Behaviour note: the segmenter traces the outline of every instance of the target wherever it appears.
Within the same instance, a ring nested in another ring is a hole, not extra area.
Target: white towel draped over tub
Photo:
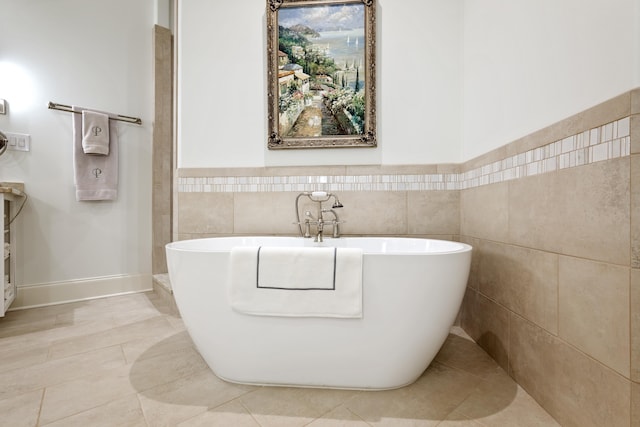
[[[231,307],[241,313],[269,316],[362,318],[362,250],[351,248],[315,247],[236,247],[231,250],[230,259],[230,279],[228,285],[228,293]]]

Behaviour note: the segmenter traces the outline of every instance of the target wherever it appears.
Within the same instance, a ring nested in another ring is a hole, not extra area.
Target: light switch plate
[[[0,114],[6,114],[6,101],[4,99],[0,99]]]
[[[15,133],[5,132],[5,134],[8,140],[8,144],[7,149],[9,150],[22,151],[26,151],[26,152],[30,151],[30,135],[28,134]]]

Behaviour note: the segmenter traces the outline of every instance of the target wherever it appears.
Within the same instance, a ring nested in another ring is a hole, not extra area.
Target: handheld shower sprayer
[[[308,196],[312,201],[321,202],[325,202],[329,200],[329,199],[333,197],[334,203],[332,206],[333,209],[338,208],[342,208],[343,206],[336,195],[332,193],[330,193],[323,191],[315,191],[310,193],[302,193]]]

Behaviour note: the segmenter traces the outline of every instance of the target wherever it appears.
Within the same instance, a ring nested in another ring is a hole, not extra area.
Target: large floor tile
[[[44,427],[112,427],[116,426],[121,427],[149,427],[146,422],[138,401],[135,396],[128,396],[121,399],[113,401],[105,405],[83,412],[74,415],[52,423],[46,424],[40,424]]]
[[[307,425],[310,427],[367,427],[370,425],[356,415],[344,406],[340,406]]]
[[[318,418],[342,404],[348,399],[358,393],[357,391],[343,390],[319,389],[283,387],[265,387],[246,394],[240,398],[241,403],[253,416],[261,426],[286,427],[303,426]]]
[[[174,329],[158,335],[124,343],[122,345],[123,352],[128,363],[132,363],[135,361],[140,361],[167,353],[182,349],[195,347],[187,331],[178,331]]]
[[[174,381],[189,376],[206,368],[206,364],[198,352],[193,347],[185,347],[151,357],[135,361],[131,366],[130,375],[130,381],[134,388],[140,393],[144,392],[154,387]]]
[[[12,345],[5,346],[0,340],[0,372],[3,372],[18,368],[24,368],[41,363],[47,360],[48,356],[49,347],[46,343],[42,344],[36,343],[26,343],[22,345],[10,346]]]
[[[63,340],[58,340],[51,344],[50,353],[50,358],[54,359],[88,351],[120,344],[128,342],[135,342],[142,339],[155,336],[159,334],[175,332],[172,326],[163,316],[158,316],[156,312],[155,317],[122,325],[103,331]]]
[[[37,425],[39,411],[43,393],[42,389],[27,393],[16,395],[7,399],[0,400],[0,425],[15,427],[33,427]]]
[[[5,372],[0,374],[0,400],[18,393],[22,393],[80,378],[92,374],[103,372],[124,365],[124,360],[120,346],[115,346],[85,353],[61,359],[57,359],[32,366],[28,370],[20,368]]]
[[[490,427],[516,426],[523,427],[555,427],[560,426],[552,417],[541,408],[539,404],[509,377],[503,370],[484,379],[475,390],[455,411],[461,420],[469,419]],[[449,419],[455,418],[450,415]]]
[[[408,386],[394,390],[369,392],[362,392],[345,403],[345,407],[368,423],[374,426],[435,426],[457,407],[474,389],[481,379],[468,373],[451,368],[435,361],[416,382]]]
[[[155,387],[139,394],[139,398],[146,418],[149,424],[155,427],[172,426],[191,418],[210,409],[220,406],[254,389],[253,387],[236,385],[222,381],[213,374],[210,369],[206,368],[193,374],[175,381]]]
[[[453,333],[451,333],[438,353],[434,360],[440,363],[456,369],[462,370],[470,374],[483,378],[487,377],[501,371],[494,360],[474,342],[470,338],[466,338]]]
[[[136,392],[129,380],[130,367],[125,365],[96,375],[88,375],[84,377],[47,387],[45,391],[41,411],[40,419],[43,424],[50,423],[100,406],[128,395],[135,398]]]
[[[203,413],[178,424],[179,427],[261,427],[251,414],[237,401],[233,401],[229,403],[210,410]]]

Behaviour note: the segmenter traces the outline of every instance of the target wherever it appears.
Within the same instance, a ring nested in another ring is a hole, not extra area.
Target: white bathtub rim
[[[285,236],[253,235],[249,236],[234,236],[199,238],[174,241],[167,244],[166,248],[170,250],[192,252],[228,252],[235,246],[261,246],[273,245],[278,242],[277,246],[290,246],[331,247],[335,245],[339,247],[341,243],[347,244],[351,242],[367,244],[383,244],[387,243],[416,244],[421,243],[426,245],[431,244],[438,247],[437,250],[425,250],[397,248],[389,251],[378,249],[363,248],[363,253],[369,255],[388,255],[392,256],[399,255],[405,256],[409,255],[434,256],[468,252],[472,250],[472,246],[465,243],[448,240],[412,237],[351,236],[336,238],[325,238],[324,242],[318,243],[308,238]],[[238,243],[225,246],[206,245],[210,243]],[[348,246],[352,248],[361,246]],[[271,241],[275,243],[266,243]]]

